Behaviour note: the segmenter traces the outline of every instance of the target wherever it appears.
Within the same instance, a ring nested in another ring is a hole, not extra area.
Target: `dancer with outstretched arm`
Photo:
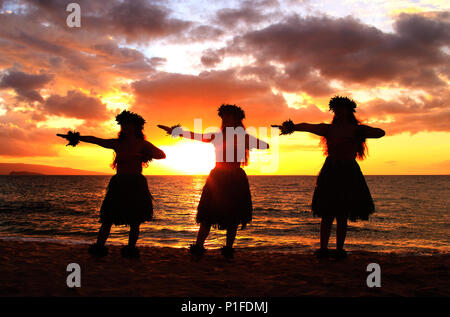
[[[80,141],[95,144],[108,149],[113,149],[115,153],[115,158],[112,165],[118,172],[111,179],[107,188],[107,192],[100,210],[100,219],[101,225],[98,235],[97,242],[89,247],[89,253],[99,256],[107,255],[108,250],[105,244],[110,232],[112,224],[117,225],[130,225],[128,245],[122,248],[121,252],[123,257],[139,257],[139,252],[135,245],[139,236],[140,223],[152,220],[153,212],[152,196],[149,191],[146,178],[142,174],[142,167],[147,165],[153,159],[162,159],[166,157],[164,152],[146,140],[143,131],[145,121],[140,115],[125,110],[116,116],[116,121],[121,127],[118,138],[108,139],[103,139],[92,136],[82,136],[77,132],[72,132],[57,135],[70,141],[68,145],[76,146]]]
[[[171,127],[160,125],[158,126],[172,136],[182,136],[188,138],[212,143],[215,147],[216,159],[215,168],[211,171],[203,188],[198,208],[196,219],[200,226],[195,244],[191,245],[190,250],[192,255],[201,256],[205,252],[204,243],[210,231],[211,225],[227,231],[226,245],[222,249],[222,255],[226,258],[233,258],[233,245],[239,224],[244,228],[252,219],[252,203],[249,185],[246,173],[241,167],[247,165],[249,152],[252,148],[263,149],[268,149],[268,144],[248,134],[242,122],[245,117],[244,111],[239,106],[226,104],[219,107],[218,114],[222,120],[220,131],[213,133],[195,133],[188,131],[184,131],[178,126]]]
[[[290,120],[286,121],[281,125],[273,125],[281,129],[281,134],[290,134],[296,131],[309,132],[321,136],[327,158],[318,176],[312,202],[313,215],[321,217],[320,236],[320,248],[315,254],[320,258],[326,258],[330,256],[328,245],[332,224],[335,217],[337,222],[336,239],[336,258],[343,258],[347,256],[344,247],[347,229],[347,220],[368,220],[369,215],[374,212],[375,208],[370,192],[356,159],[364,160],[367,151],[366,138],[382,138],[386,133],[381,129],[362,125],[355,116],[356,102],[346,97],[334,96],[329,103],[330,111],[335,113],[331,124],[315,124],[303,123],[295,124]]]

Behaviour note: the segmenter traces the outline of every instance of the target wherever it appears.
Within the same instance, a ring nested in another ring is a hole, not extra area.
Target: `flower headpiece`
[[[116,120],[119,125],[130,123],[143,129],[143,127],[145,123],[145,119],[136,113],[131,112],[126,110],[125,110],[116,116]]]
[[[343,107],[341,106],[349,107],[354,113],[355,111],[356,106],[357,106],[355,101],[347,97],[338,96],[334,96],[334,97],[330,99],[329,105],[329,109],[333,111],[338,107]]]
[[[223,118],[224,115],[229,114],[240,120],[243,120],[245,117],[245,112],[239,106],[227,104],[222,104],[218,109],[218,113],[219,117]]]

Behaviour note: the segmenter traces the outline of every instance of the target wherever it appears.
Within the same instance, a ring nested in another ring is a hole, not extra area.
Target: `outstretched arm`
[[[322,124],[316,124],[304,123],[294,124],[291,120],[287,120],[281,125],[272,125],[272,127],[277,127],[281,129],[281,134],[290,134],[296,131],[307,132],[308,132],[321,136],[325,136],[327,133],[330,125],[328,124],[320,123]]]
[[[203,142],[211,142],[213,138],[211,134],[206,134],[196,133],[188,131],[182,130],[180,126],[174,127],[170,127],[162,125],[158,125],[158,127],[162,129],[168,133],[169,135],[176,136],[180,136],[191,139],[196,140],[200,140]],[[179,129],[179,131],[174,131],[175,129]]]
[[[308,132],[321,136],[325,136],[328,132],[329,124],[325,124],[323,123],[319,124],[299,123],[300,124],[295,124],[295,131]]]
[[[358,126],[360,132],[364,138],[380,138],[384,136],[385,135],[385,131],[379,128],[374,128],[369,126],[363,125],[359,125],[359,128]]]
[[[149,157],[156,159],[164,159],[166,158],[166,154],[160,149],[151,143],[147,141],[146,140],[145,151]]]
[[[269,145],[268,143],[257,138],[252,136],[253,135],[246,134],[246,147],[249,149],[253,148],[262,149],[269,149]]]
[[[99,138],[92,136],[80,136],[79,135],[78,140],[83,142],[95,144],[105,148],[113,149],[116,147],[117,143],[117,139],[105,139]],[[70,138],[68,134],[57,134],[57,136],[61,137],[70,141]]]

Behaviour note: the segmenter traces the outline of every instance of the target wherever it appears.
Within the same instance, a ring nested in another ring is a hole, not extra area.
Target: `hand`
[[[67,140],[68,140],[68,135],[66,134],[55,134],[58,136]]]
[[[286,131],[283,127],[283,125],[274,125],[276,124],[270,126],[276,128],[280,129],[280,135],[286,134]]]
[[[166,131],[167,135],[174,137],[177,137],[181,135],[179,134],[182,129],[180,124],[178,124],[171,127],[166,126],[162,125],[157,125],[157,126],[165,131]],[[178,129],[174,132],[179,133],[176,135],[173,135],[173,131],[176,129]]]
[[[162,129],[168,133],[166,134],[172,134],[172,130],[174,130],[170,127],[162,125],[157,125],[157,128],[158,126],[161,130]]]
[[[75,147],[80,141],[80,133],[78,132],[74,132],[70,131],[66,134],[56,134],[56,135],[69,141],[70,142],[66,145],[74,146]]]
[[[273,127],[279,128],[280,130],[280,135],[291,134],[295,131],[295,125],[290,119],[283,122],[282,125],[270,125]]]

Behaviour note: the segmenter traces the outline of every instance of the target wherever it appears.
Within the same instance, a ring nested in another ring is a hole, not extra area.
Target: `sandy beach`
[[[199,260],[192,259],[186,249],[141,247],[141,259],[125,259],[120,256],[120,246],[110,246],[109,256],[102,258],[94,258],[86,252],[87,245],[69,245],[39,242],[22,242],[0,241],[0,296],[124,296],[167,297],[253,296],[257,297],[336,296],[449,296],[449,277],[450,255],[418,256],[402,256],[384,253],[351,252],[348,258],[337,262],[333,260],[318,260],[309,253],[292,254],[259,252],[238,249],[234,260],[223,260],[219,250],[208,250],[207,254]],[[68,288],[66,284],[67,275],[66,268],[68,263],[79,263],[81,270],[81,288]],[[381,268],[381,288],[369,288],[366,284],[366,279],[369,273],[366,268],[369,263],[378,263]]]

